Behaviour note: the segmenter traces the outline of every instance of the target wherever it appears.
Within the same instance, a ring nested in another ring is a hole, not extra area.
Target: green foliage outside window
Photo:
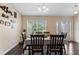
[[[41,31],[45,30],[45,26],[43,24],[35,23],[33,24],[32,25],[32,32],[43,32]]]

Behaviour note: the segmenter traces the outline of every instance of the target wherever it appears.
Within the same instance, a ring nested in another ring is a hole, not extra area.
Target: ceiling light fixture
[[[38,10],[41,12],[45,13],[50,9],[46,6],[44,5],[46,4],[42,4],[42,5],[38,7]]]
[[[75,4],[75,9],[74,14],[78,14],[78,9],[77,11],[78,6],[76,5]]]

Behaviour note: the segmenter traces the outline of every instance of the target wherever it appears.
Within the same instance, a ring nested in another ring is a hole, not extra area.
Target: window
[[[27,34],[30,35],[28,34],[33,34],[37,32],[42,32],[46,31],[46,27],[47,23],[46,20],[42,19],[37,20],[39,19],[35,20],[37,19],[33,20],[35,19],[31,19],[27,21]]]
[[[72,29],[71,31],[71,22],[66,20],[62,21],[58,21],[56,24],[56,29],[57,27],[56,31],[59,35],[60,34],[62,33],[60,32],[67,33],[67,38],[71,38],[72,34],[71,33]]]

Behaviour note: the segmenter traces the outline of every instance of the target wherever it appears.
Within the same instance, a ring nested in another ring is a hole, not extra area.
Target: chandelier
[[[38,7],[38,11],[45,13],[50,10],[49,9],[45,4],[43,4]]]

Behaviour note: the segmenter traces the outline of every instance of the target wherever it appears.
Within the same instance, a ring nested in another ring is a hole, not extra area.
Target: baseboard
[[[68,41],[75,41],[73,40],[65,40]]]
[[[78,41],[74,41],[75,43],[79,43]]]
[[[0,55],[4,55],[12,49],[17,45],[19,44],[17,43],[12,46],[7,50]]]

